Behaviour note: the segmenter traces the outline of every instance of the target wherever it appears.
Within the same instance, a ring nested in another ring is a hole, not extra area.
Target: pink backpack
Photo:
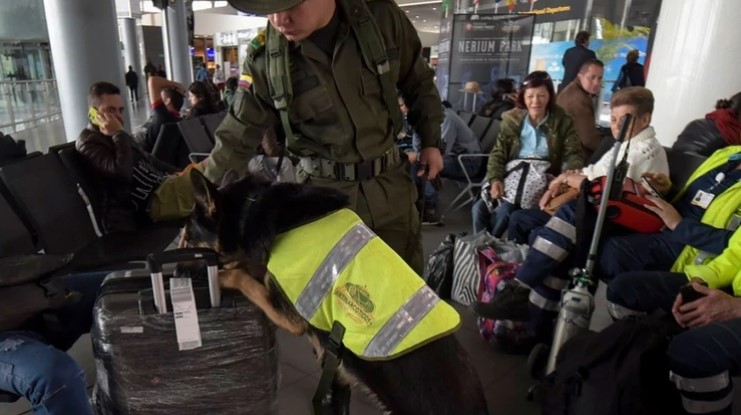
[[[498,291],[502,289],[504,281],[514,278],[520,264],[503,261],[492,247],[486,247],[478,251],[480,279],[478,294],[478,300],[482,302],[488,302],[492,300]],[[479,317],[478,322],[479,331],[485,340],[498,344],[505,352],[514,353],[527,352],[534,342],[534,338],[525,327],[525,323],[506,320],[492,320]]]

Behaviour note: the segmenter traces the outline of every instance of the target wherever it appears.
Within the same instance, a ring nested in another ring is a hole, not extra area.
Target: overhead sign
[[[510,1],[480,0],[477,11],[479,13],[512,13],[516,14],[525,13],[530,13],[536,15],[538,23],[559,21],[575,19],[584,19],[586,15],[587,0],[516,0]],[[469,8],[469,12],[473,12],[473,3]]]

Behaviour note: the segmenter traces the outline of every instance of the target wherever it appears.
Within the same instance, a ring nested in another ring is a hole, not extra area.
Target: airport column
[[[186,87],[194,80],[190,54],[190,50],[186,20],[186,15],[185,0],[176,0],[167,8],[168,20],[168,28],[170,45],[171,63],[172,65],[170,79],[181,83]]]
[[[129,65],[133,67],[135,72],[140,76],[140,80],[145,78],[143,72],[143,66],[140,59],[139,45],[137,41],[137,35],[136,18],[120,18],[119,20],[123,36],[122,40],[124,49],[125,65],[127,69]]]
[[[647,85],[653,92],[656,100],[652,123],[663,146],[671,146],[688,122],[702,117],[714,108],[716,100],[729,97],[741,90],[741,78],[735,69],[741,67],[741,49],[738,45],[738,40],[741,35],[741,8],[736,0],[674,0],[662,2],[655,39],[649,63]]]
[[[91,84],[98,81],[110,81],[125,90],[124,74],[120,52],[120,45],[113,0],[44,0],[44,8],[58,88],[66,140],[74,141],[82,129],[86,127],[88,121],[87,92]],[[130,132],[130,121],[127,113],[125,127]]]

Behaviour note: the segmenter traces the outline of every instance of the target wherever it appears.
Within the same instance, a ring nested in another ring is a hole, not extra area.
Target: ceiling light
[[[418,19],[419,18],[418,14],[416,17],[415,15],[415,19]]]
[[[428,21],[425,19],[422,21],[426,23]]]
[[[438,9],[435,7],[432,8],[433,12],[434,11]]]
[[[408,13],[411,11],[409,10],[404,11],[407,13]]]

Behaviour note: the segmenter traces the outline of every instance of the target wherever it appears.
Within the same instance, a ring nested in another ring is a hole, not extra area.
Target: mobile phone
[[[664,198],[661,194],[661,193],[656,190],[648,178],[644,176],[645,177],[641,177],[642,182],[646,187],[649,193],[653,196],[660,199],[664,200]]]
[[[687,284],[680,289],[680,293],[682,297],[682,302],[685,304],[693,302],[705,296],[705,295],[695,290],[692,284]]]
[[[99,126],[100,123],[98,119],[98,113],[97,109],[93,107],[89,107],[89,109],[88,116],[91,123],[96,126]]]

